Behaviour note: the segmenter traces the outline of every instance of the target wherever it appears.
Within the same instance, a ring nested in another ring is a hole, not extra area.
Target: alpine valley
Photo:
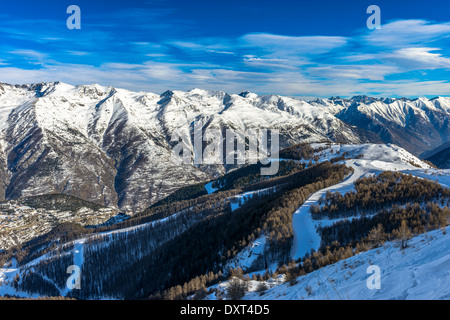
[[[0,84],[0,295],[19,297],[68,297],[83,299],[382,299],[449,299],[450,241],[447,232],[450,215],[450,178],[449,155],[450,131],[450,97],[420,98],[377,98],[364,96],[309,100],[273,95],[258,95],[248,92],[236,94],[198,89],[187,91],[167,91],[162,94],[137,92],[94,84],[74,86],[58,82],[21,85]],[[181,132],[189,138],[185,146],[194,155],[194,123],[202,123],[202,130],[216,129],[224,133],[229,129],[241,135],[251,130],[279,130],[280,151],[269,160],[278,164],[278,172],[270,176],[260,175],[264,164],[200,164],[174,161],[173,150],[176,143],[172,138]],[[385,281],[379,291],[370,291],[365,284],[367,266],[381,265]],[[74,265],[80,268],[79,286],[69,285],[67,268]]]

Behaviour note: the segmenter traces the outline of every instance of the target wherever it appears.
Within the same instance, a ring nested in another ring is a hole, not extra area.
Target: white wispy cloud
[[[294,64],[292,60],[286,59],[261,58],[250,55],[246,55],[243,60],[246,65],[253,67],[259,67],[275,69],[280,68],[293,69],[297,69],[297,66],[301,64],[305,64],[309,61],[305,60],[301,63],[299,63],[300,59],[296,59]]]
[[[241,37],[242,45],[248,47],[260,48],[270,52],[279,52],[299,54],[301,53],[306,54],[318,54],[328,52],[332,50],[346,45],[348,40],[346,37],[334,36],[289,36],[264,33],[255,33],[251,34],[247,34]]]
[[[344,61],[353,62],[362,62],[366,63],[371,62],[376,62],[377,67],[372,71],[379,74],[385,72],[385,75],[406,72],[416,70],[425,70],[446,69],[450,69],[450,58],[443,55],[443,49],[434,47],[406,47],[404,48],[396,49],[389,51],[384,51],[380,53],[352,55],[343,58]]]
[[[266,67],[270,69],[277,68],[287,68],[289,69],[298,68],[307,64],[313,63],[314,58],[323,54],[340,50],[347,45],[348,41],[347,37],[327,36],[289,36],[264,33],[252,33],[240,37],[238,43],[242,51],[249,53],[244,58],[245,65],[256,67]]]
[[[436,23],[424,20],[398,20],[382,25],[380,29],[374,29],[362,38],[370,45],[389,48],[396,47],[402,47],[406,45],[420,44],[421,45],[450,37],[450,22]]]
[[[78,56],[85,56],[90,54],[89,52],[79,51],[67,50],[66,52],[71,55]]]
[[[31,64],[42,65],[46,64],[46,62],[48,59],[48,54],[40,52],[40,51],[25,49],[16,49],[8,52],[6,53],[14,57],[18,57],[26,61]]]
[[[450,58],[444,56],[440,53],[435,53],[433,52],[442,50],[439,48],[417,47],[410,47],[396,50],[392,53],[384,55],[384,59],[389,59],[401,65],[410,70],[431,69],[443,68],[448,69],[450,68]]]
[[[366,80],[384,80],[387,75],[398,73],[400,70],[397,66],[375,65],[323,65],[325,66],[320,66],[308,68],[307,72],[312,76],[321,78],[330,79],[343,79]]]
[[[181,40],[167,41],[167,45],[169,45],[180,49],[197,52],[210,53],[232,55],[236,53],[232,51],[237,48],[234,39],[224,38],[196,38],[198,39]]]
[[[32,42],[44,43],[43,51],[0,46],[2,57],[0,61],[0,81],[12,83],[24,83],[48,81],[61,81],[73,84],[99,83],[134,90],[143,90],[159,93],[169,89],[187,90],[196,87],[221,90],[233,93],[247,90],[259,93],[275,93],[287,95],[319,96],[369,94],[396,96],[449,95],[450,85],[447,78],[424,82],[420,78],[410,79],[409,71],[448,70],[450,66],[450,58],[447,53],[449,48],[450,23],[437,23],[424,20],[400,20],[383,24],[380,30],[366,30],[353,36],[293,36],[264,33],[250,33],[231,37],[203,37],[191,38],[169,37],[162,40],[143,38],[116,40],[109,32],[97,31],[81,33],[73,39],[65,38],[60,41],[52,41],[60,35],[52,30],[40,35],[41,40]],[[11,29],[4,34],[24,40],[27,35],[17,29]],[[145,23],[145,13],[140,12],[136,22],[136,28]],[[136,15],[135,11],[125,12],[124,18]],[[83,62],[79,64],[62,62],[71,60]],[[163,16],[166,12],[161,12],[151,17]],[[39,34],[40,29],[27,36]],[[72,40],[72,48],[66,45]],[[97,47],[104,49],[100,52]]]

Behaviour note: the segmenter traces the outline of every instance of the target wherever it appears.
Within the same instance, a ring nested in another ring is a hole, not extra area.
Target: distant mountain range
[[[376,98],[361,96],[345,99],[337,97],[307,101],[275,95],[259,96],[253,93],[230,94],[219,91],[195,89],[186,92],[168,91],[160,95],[146,92],[136,92],[93,84],[74,86],[58,82],[24,85],[0,84],[0,199],[10,199],[41,194],[58,193],[71,195],[106,206],[115,206],[124,211],[135,212],[143,210],[181,187],[210,180],[230,170],[234,166],[181,164],[172,162],[173,134],[180,131],[191,137],[195,121],[203,121],[203,130],[214,128],[223,131],[229,129],[241,134],[250,129],[278,129],[280,133],[280,147],[300,142],[381,143],[393,143],[418,156],[450,140],[450,97],[408,99]],[[187,147],[193,151],[192,136]]]
[[[333,114],[341,120],[374,133],[385,143],[393,143],[402,147],[416,155],[420,155],[424,152],[434,149],[450,140],[450,124],[449,120],[450,110],[450,97],[438,97],[430,99],[424,98],[410,99],[376,98],[364,96],[357,96],[350,99],[335,97],[326,100],[320,99],[315,100],[310,104],[324,106]]]

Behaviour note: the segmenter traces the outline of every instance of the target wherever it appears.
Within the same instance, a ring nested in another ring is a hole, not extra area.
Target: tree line
[[[354,184],[356,189],[343,195],[338,192],[331,193],[329,190],[324,197],[320,198],[317,205],[312,205],[310,210],[314,219],[322,219],[326,217],[333,219],[337,218],[353,216],[375,212],[388,205],[397,204],[404,204],[412,202],[425,202],[436,200],[444,204],[450,205],[450,189],[445,188],[438,183],[406,174],[395,172],[385,171],[376,176],[363,178],[358,179]]]

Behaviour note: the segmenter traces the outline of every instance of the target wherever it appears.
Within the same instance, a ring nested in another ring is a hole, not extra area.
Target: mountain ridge
[[[250,129],[276,129],[280,131],[280,148],[300,142],[385,143],[394,143],[410,151],[410,145],[423,147],[424,143],[414,143],[423,132],[407,127],[412,123],[423,124],[424,130],[429,130],[432,136],[426,139],[432,148],[430,141],[450,130],[448,120],[450,98],[441,97],[431,100],[420,98],[414,100],[356,96],[351,99],[334,98],[309,101],[275,95],[259,95],[248,92],[234,94],[197,88],[187,91],[170,90],[160,94],[141,91],[137,92],[96,84],[74,86],[60,82],[45,82],[18,86],[0,83],[0,173],[2,180],[0,187],[0,199],[10,199],[47,193],[64,193],[107,206],[114,205],[124,211],[137,212],[160,200],[181,187],[209,180],[225,173],[236,166],[214,165],[175,164],[171,160],[174,142],[170,139],[177,131],[189,137],[187,146],[193,154],[192,132],[195,120],[203,123],[203,131],[209,129],[230,130],[243,135]],[[407,117],[402,110],[411,110],[419,115]],[[377,113],[368,112],[373,105],[378,105]],[[401,116],[395,118],[392,110],[397,110]],[[434,123],[424,118],[428,114]]]

